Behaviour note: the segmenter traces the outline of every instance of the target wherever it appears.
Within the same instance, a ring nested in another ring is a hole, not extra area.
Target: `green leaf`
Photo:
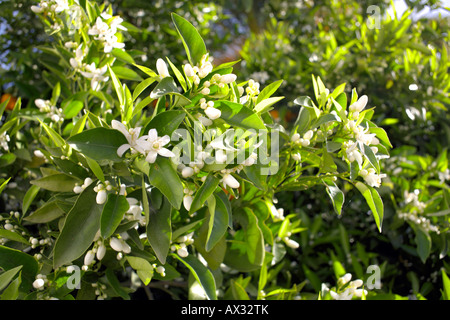
[[[378,228],[379,232],[381,232],[384,212],[383,202],[376,189],[375,189],[359,181],[355,183],[356,188],[360,191],[364,198],[365,198],[368,205],[371,210]]]
[[[220,181],[220,179],[216,177],[212,174],[210,173],[206,178],[205,182],[202,185],[198,190],[195,195],[189,211],[190,213],[191,214],[197,211],[201,208],[203,207],[207,200],[214,192],[218,185]]]
[[[0,194],[1,194],[10,180],[12,178],[9,178],[5,180],[0,186]]]
[[[146,260],[142,258],[138,257],[131,256],[127,256],[126,258],[130,265],[137,273],[139,277],[144,284],[144,285],[148,285],[150,282],[153,276],[153,268],[151,264]]]
[[[79,114],[79,113],[83,108],[84,107],[83,102],[77,100],[73,100],[69,102],[63,109],[64,118],[67,119],[71,119]]]
[[[214,107],[221,110],[221,115],[220,119],[222,119],[226,122],[231,125],[236,126],[247,129],[266,129],[263,121],[258,115],[248,108],[240,104],[228,101],[222,100],[220,101],[216,101]]]
[[[169,138],[174,131],[178,128],[185,118],[187,114],[183,111],[179,110],[169,110],[171,111],[166,111],[158,114],[147,124],[143,132],[146,134],[150,131],[149,130],[153,128],[157,130],[159,136],[169,135]]]
[[[147,238],[158,259],[162,264],[166,264],[166,259],[169,252],[172,236],[171,215],[172,217],[172,206],[166,198],[163,198],[163,204],[160,210],[156,211],[154,210],[150,210],[148,219],[147,220]]]
[[[50,201],[40,207],[35,211],[33,212],[28,216],[24,217],[24,220],[29,222],[36,223],[46,223],[54,220],[58,218],[64,214],[64,211],[57,205],[57,201]]]
[[[428,232],[421,227],[419,226],[414,226],[415,236],[416,234],[415,241],[415,242],[417,246],[417,252],[419,256],[423,263],[425,263],[427,259],[431,252],[432,242],[431,238]]]
[[[22,209],[23,214],[27,214],[26,213],[29,207],[33,201],[40,189],[38,186],[34,185],[32,185],[28,190],[25,195],[23,200]]]
[[[157,77],[151,77],[144,80],[136,86],[136,87],[133,92],[133,98],[132,96],[133,101],[135,101],[143,91],[156,81]]]
[[[155,163],[150,166],[149,174],[148,175],[150,183],[154,186],[164,194],[171,204],[178,210],[181,208],[182,200],[184,195],[183,191],[184,187],[175,168],[174,168],[170,159],[162,157],[157,157]]]
[[[443,284],[443,296],[444,300],[450,300],[450,280],[444,269],[441,269]]]
[[[121,285],[119,281],[112,268],[107,268],[105,274],[108,281],[111,286],[116,294],[125,300],[130,300],[130,296],[128,295],[127,290],[123,287]]]
[[[364,148],[363,152],[365,156],[369,161],[375,169],[378,174],[380,173],[380,167],[379,162],[375,155],[370,147],[364,144]]]
[[[61,147],[65,146],[66,142],[65,141],[55,130],[51,128],[47,125],[38,119],[39,122],[56,146],[61,148]]]
[[[121,161],[117,154],[117,149],[122,145],[128,143],[126,138],[121,132],[117,130],[99,127],[87,130],[73,136],[68,139],[68,142],[71,147],[81,153],[97,161],[106,160],[117,161]]]
[[[108,70],[113,83],[113,86],[116,92],[119,102],[120,106],[124,106],[125,104],[125,100],[124,91],[122,86],[119,80],[109,65],[108,66]]]
[[[280,86],[282,84],[283,80],[278,80],[268,85],[262,90],[260,92],[258,96],[256,101],[256,105],[257,105],[264,100],[272,96]]]
[[[334,209],[338,215],[341,215],[342,211],[343,204],[345,200],[344,194],[334,183],[330,184],[329,183],[325,183],[326,187],[326,190],[332,201]]]
[[[204,290],[208,299],[211,300],[217,300],[215,279],[209,269],[204,266],[196,257],[192,255],[182,258],[175,254],[172,255],[182,262],[191,272],[194,277]]]
[[[104,182],[105,180],[104,174],[99,164],[94,160],[86,156],[85,159],[88,165],[91,170],[100,181]]]
[[[112,67],[112,70],[116,76],[120,79],[126,80],[137,81],[141,81],[143,80],[142,77],[133,70],[126,67],[118,66],[114,66],[116,67]]]
[[[273,97],[260,101],[262,102],[257,103],[254,109],[254,111],[258,113],[262,113],[268,111],[270,107],[276,103],[284,98],[285,97]]]
[[[199,33],[193,25],[185,19],[175,13],[171,13],[172,19],[178,33],[181,39],[187,55],[189,61],[192,66],[198,65],[202,58],[207,52],[205,44],[202,38]]]
[[[100,224],[100,228],[101,236],[106,239],[113,235],[116,229],[119,225],[123,219],[124,215],[129,209],[129,204],[125,196],[112,193],[108,195],[107,201],[104,206],[102,211]]]
[[[236,281],[235,280],[231,280],[231,289],[233,297],[236,300],[250,300],[250,299],[247,293],[243,287]]]
[[[8,166],[12,164],[16,161],[17,158],[15,154],[11,153],[7,153],[0,156],[0,167],[3,167]]]
[[[171,62],[169,58],[166,58],[171,68],[175,75],[181,86],[185,92],[187,91],[187,87],[185,78],[175,65]]]
[[[0,268],[6,270],[10,270],[18,266],[22,266],[22,279],[21,290],[28,291],[31,287],[39,268],[38,264],[35,258],[21,251],[3,246],[0,246]]]
[[[96,204],[96,198],[97,194],[93,189],[96,183],[91,183],[78,197],[74,205],[67,215],[60,234],[56,241],[54,249],[54,259],[53,264],[55,269],[65,264],[69,263],[78,258],[87,250],[92,243],[100,227],[100,222],[102,211],[101,205]]]
[[[20,273],[19,276],[11,282],[9,286],[5,289],[3,293],[0,297],[1,300],[17,300],[19,296],[19,291],[22,281]]]
[[[0,238],[8,239],[9,240],[16,241],[22,243],[26,245],[27,245],[31,244],[24,238],[19,234],[16,232],[4,229],[0,229]]]
[[[213,249],[225,235],[228,228],[229,218],[228,210],[226,206],[221,197],[214,195],[216,203],[214,212],[209,211],[208,227],[208,231],[205,248],[207,252]]]
[[[22,266],[18,266],[14,268],[6,271],[1,274],[0,275],[0,291],[1,291],[13,280],[16,275],[22,268]]]
[[[40,188],[51,191],[58,192],[69,192],[73,191],[75,184],[81,182],[81,180],[73,176],[63,173],[58,174],[54,174],[43,177],[39,179],[30,181],[30,183]]]
[[[114,48],[111,52],[112,55],[122,61],[130,64],[134,64],[135,62],[133,58],[124,50],[118,48]]]

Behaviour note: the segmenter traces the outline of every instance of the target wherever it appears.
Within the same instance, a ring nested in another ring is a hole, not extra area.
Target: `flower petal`
[[[127,150],[131,148],[132,147],[128,144],[124,144],[120,146],[117,150],[117,154],[119,157],[123,157],[122,156]]]
[[[148,141],[150,142],[154,142],[158,137],[157,130],[153,128],[154,129],[150,129],[148,135]]]
[[[162,156],[167,157],[173,157],[176,155],[173,152],[165,148],[160,148],[162,149],[159,149],[157,153]]]
[[[158,153],[155,151],[152,150],[148,152],[146,159],[146,161],[150,163],[154,163],[156,160]]]

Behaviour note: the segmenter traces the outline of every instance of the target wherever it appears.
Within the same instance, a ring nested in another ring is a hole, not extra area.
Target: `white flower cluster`
[[[32,285],[33,285],[34,288],[38,290],[43,290],[45,286],[48,282],[47,276],[42,274],[38,274],[37,273],[36,278]]]
[[[208,101],[207,103],[205,98],[201,98],[199,101],[201,109],[203,109],[206,115],[209,119],[210,120],[214,120],[220,118],[221,114],[221,111],[218,109],[214,107],[214,102],[212,101]],[[210,121],[209,125],[212,124]]]
[[[86,78],[91,80],[91,89],[97,92],[100,88],[100,82],[106,82],[109,80],[109,76],[104,76],[107,70],[107,66],[105,65],[98,69],[95,62],[88,64],[83,61],[86,55],[86,54],[83,48],[83,43],[74,50],[74,57],[69,60],[70,64],[75,71],[80,73]],[[74,48],[77,44],[73,42],[66,42],[65,45],[68,48]]]
[[[92,283],[91,285],[95,290],[94,292],[97,297],[97,300],[103,300],[107,298],[108,298],[108,296],[106,292],[107,287],[105,284],[101,283]]]
[[[99,18],[98,16],[95,23],[88,31],[88,35],[93,35],[95,40],[100,40],[103,44],[105,53],[109,53],[115,48],[121,49],[125,47],[125,44],[118,41],[117,35],[118,29],[125,30],[127,29],[121,25],[123,19],[117,16],[114,17],[104,11]]]
[[[438,234],[440,233],[439,227],[431,223],[430,219],[427,218],[421,215],[424,211],[427,205],[423,202],[419,201],[418,194],[419,196],[419,191],[411,192],[412,193],[405,191],[404,193],[405,205],[413,206],[406,212],[402,212],[398,214],[399,218],[410,221],[416,224],[421,226],[425,231],[430,232],[434,232]]]
[[[359,174],[363,177],[366,183],[370,186],[375,187],[379,187],[381,184],[381,179],[386,177],[388,175],[384,174],[377,174],[374,168],[368,168],[367,170],[365,169],[360,170]]]
[[[202,79],[206,78],[213,70],[213,66],[210,60],[209,54],[205,54],[202,58],[198,66],[193,66],[189,63],[184,65],[183,68],[185,75],[192,81],[195,86],[199,86]],[[210,88],[212,85],[216,85],[220,88],[224,88],[228,84],[232,83],[237,79],[236,75],[231,73],[223,75],[216,73],[210,79],[203,82],[200,93],[204,95],[209,95],[211,91]]]
[[[62,123],[64,120],[63,111],[62,109],[52,105],[50,101],[50,100],[37,99],[35,100],[35,104],[39,109],[39,111],[46,114],[53,122],[58,123]]]
[[[0,135],[0,147],[6,151],[9,151],[9,147],[8,143],[10,140],[10,138],[6,131],[1,134]]]
[[[260,83],[256,81],[253,79],[249,79],[247,83],[247,87],[245,89],[241,86],[238,86],[239,93],[240,97],[240,103],[243,104],[247,103],[251,98],[256,99],[260,92]],[[246,95],[243,95],[245,91]]]
[[[352,281],[351,282],[352,276],[350,273],[346,273],[346,274],[338,279],[337,284],[337,289],[333,290],[329,289],[326,284],[322,284],[322,296],[329,292],[333,300],[351,300],[354,296],[360,298],[364,295],[362,294],[367,295],[367,290],[363,289],[357,289],[364,285],[363,281],[359,279]]]
[[[78,194],[82,192],[83,192],[84,189],[90,185],[93,181],[92,179],[88,177],[88,178],[85,179],[83,184],[80,186],[77,182],[75,185],[73,189],[73,192]]]
[[[310,141],[313,137],[314,133],[313,130],[308,130],[303,136],[302,138],[299,133],[295,133],[291,138],[291,142],[292,142],[295,144],[305,147],[309,146],[311,142]]]
[[[48,12],[50,11],[56,13],[60,13],[70,8],[67,0],[41,0],[38,6],[35,5],[31,6],[31,10],[35,13],[39,13]]]
[[[146,223],[145,217],[142,213],[143,209],[141,205],[137,199],[127,197],[126,200],[127,200],[129,204],[129,208],[127,212],[125,214],[126,218],[131,221],[137,221],[138,225],[144,226]]]
[[[156,129],[150,129],[148,134],[140,137],[139,136],[141,129],[140,127],[136,128],[128,129],[120,122],[116,120],[112,120],[112,128],[120,131],[124,135],[128,142],[128,143],[119,147],[117,151],[118,156],[121,157],[127,150],[131,148],[132,153],[140,153],[145,156],[146,161],[150,163],[154,163],[158,155],[165,157],[174,157],[175,155],[173,152],[163,147],[170,142],[170,137],[167,135],[159,137]]]
[[[84,265],[82,266],[82,270],[87,271],[91,265],[95,264],[95,258],[99,261],[101,261],[104,257],[106,253],[106,247],[101,239],[97,239],[94,243],[94,244],[93,248],[87,251],[84,258]]]
[[[116,237],[111,237],[110,240],[110,247],[117,252],[117,259],[120,260],[123,258],[123,254],[127,254],[131,252],[131,247],[128,245],[123,237],[118,238]]]
[[[193,244],[194,242],[193,237],[192,239],[193,233],[190,233],[190,234],[183,236],[180,237],[175,240],[171,247],[171,251],[174,252],[176,251],[179,256],[183,258],[187,257],[189,254],[188,249],[187,251],[187,246]]]
[[[345,128],[350,132],[351,132],[355,141],[348,141],[343,144],[343,148],[345,151],[347,160],[351,162],[357,161],[359,167],[361,168],[363,164],[363,156],[361,153],[365,146],[369,146],[375,156],[378,152],[378,148],[377,145],[381,142],[376,138],[376,134],[369,132],[369,127],[365,128],[357,123],[360,112],[366,107],[368,100],[368,96],[363,95],[355,102],[349,106],[349,120]],[[386,177],[386,174],[377,174],[374,168],[363,169],[360,170],[360,174],[368,185],[374,187],[379,187],[381,184],[381,179]]]

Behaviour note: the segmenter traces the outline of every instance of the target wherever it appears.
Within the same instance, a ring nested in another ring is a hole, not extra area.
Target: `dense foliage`
[[[149,6],[145,1],[114,1],[100,4],[88,1],[43,0],[38,3],[20,3],[30,9],[17,11],[19,4],[13,1],[1,2],[12,28],[1,43],[11,53],[4,56],[3,84],[0,169],[2,205],[0,219],[0,299],[130,299],[167,297],[182,299],[449,299],[448,260],[450,199],[447,145],[450,139],[448,108],[449,100],[448,19],[414,21],[408,11],[400,19],[383,15],[388,3],[345,1],[283,1],[207,3],[177,2]],[[14,43],[21,32],[37,34]],[[38,23],[25,24],[26,16]]]

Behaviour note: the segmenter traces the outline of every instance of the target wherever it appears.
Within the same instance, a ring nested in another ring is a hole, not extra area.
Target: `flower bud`
[[[163,59],[159,58],[157,61],[156,66],[158,73],[162,78],[170,76],[167,66]]]
[[[230,186],[232,188],[239,188],[240,184],[231,174],[226,174],[223,176],[223,180],[224,184]]]
[[[183,178],[187,178],[192,176],[194,173],[194,169],[190,167],[186,167],[182,169],[181,173],[183,177]]]
[[[313,137],[313,132],[312,130],[308,130],[304,135],[303,138],[309,140]]]
[[[292,155],[292,157],[294,160],[299,162],[300,160],[301,162],[301,157],[300,153],[296,153]]]
[[[297,133],[296,133],[291,137],[291,141],[294,142],[295,142],[299,141],[300,137],[301,136]]]
[[[97,204],[102,204],[106,202],[107,196],[106,190],[102,190],[104,189],[100,190],[97,194],[96,199]]]
[[[121,242],[118,238],[112,237],[111,237],[110,241],[110,245],[112,249],[119,252],[122,251],[122,246]]]
[[[207,115],[209,119],[214,120],[220,117],[221,115],[221,111],[219,109],[212,107],[207,107],[205,110],[205,114]]]
[[[189,254],[186,248],[182,247],[183,248],[179,248],[177,251],[177,253],[180,257],[184,258],[188,256]]]
[[[184,64],[184,71],[186,76],[188,77],[192,77],[196,74],[195,73],[191,65],[190,64],[186,64],[185,66]]]
[[[105,255],[106,251],[106,246],[102,243],[98,248],[96,254],[96,256],[98,260],[102,260]]]
[[[95,255],[93,251],[91,250],[89,250],[86,254],[84,260],[84,265],[88,266],[91,265],[94,260]]]
[[[186,210],[189,211],[191,207],[193,200],[193,199],[191,195],[185,195],[183,198],[183,204]]]
[[[43,279],[39,278],[40,279],[36,279],[33,283],[34,284],[32,284],[35,289],[42,289],[45,283],[45,281]]]
[[[221,75],[220,81],[221,83],[228,84],[234,82],[237,78],[238,77],[234,74],[227,74],[222,76]]]

